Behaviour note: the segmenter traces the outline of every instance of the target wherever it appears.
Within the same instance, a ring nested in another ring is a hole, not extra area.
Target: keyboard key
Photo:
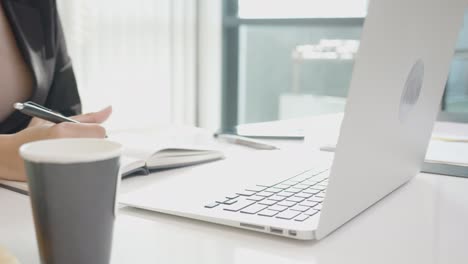
[[[318,204],[317,205],[313,207],[313,209],[320,210],[322,209],[322,204],[320,203]]]
[[[216,200],[216,203],[230,205],[236,202],[236,199],[224,199],[220,200]]]
[[[310,187],[310,189],[314,189],[317,190],[322,191],[326,189],[326,186],[322,186],[317,184],[318,185],[312,185],[314,186]]]
[[[273,187],[266,189],[265,192],[276,193],[278,193],[282,191],[284,189]]]
[[[218,199],[220,200],[216,200],[215,202],[221,204],[223,204],[227,201],[229,201],[229,199]]]
[[[313,172],[314,176],[320,175],[329,170],[327,169],[329,168],[315,168]]]
[[[304,212],[305,215],[312,216],[318,213],[319,211],[312,208],[312,209],[307,210],[309,211]]]
[[[287,197],[293,196],[295,193],[283,191],[277,194],[278,196]]]
[[[267,199],[271,200],[279,202],[280,201],[284,201],[282,200],[286,199],[286,197],[275,195],[270,197]]]
[[[309,193],[303,192],[299,193],[298,193],[293,196],[297,197],[304,198],[309,198],[313,196],[314,195]]]
[[[282,212],[277,215],[276,214],[276,218],[288,220],[290,220],[294,218],[300,214],[301,214],[301,212],[292,210],[287,210],[283,212]]]
[[[312,180],[314,179],[310,179],[306,180],[300,183],[303,184],[307,184],[311,186],[316,184],[320,181]]]
[[[319,193],[322,191],[315,189],[312,188],[314,187],[310,188],[302,191],[305,193],[308,193],[314,195]]]
[[[228,199],[235,199],[239,197],[239,195],[235,194],[231,195],[225,197]]]
[[[253,204],[241,210],[241,213],[250,214],[255,214],[267,208],[267,206],[258,204]]]
[[[293,186],[288,189],[294,190],[298,190],[298,192],[300,192],[305,189],[309,187],[302,188],[304,187],[298,187],[298,185],[294,186]]]
[[[204,206],[206,208],[213,208],[219,205],[219,203],[215,202],[216,203],[212,203]]]
[[[274,205],[267,208],[270,210],[279,211],[283,211],[289,208],[285,206],[276,205]]]
[[[299,205],[296,205],[292,207],[289,209],[296,211],[304,212],[310,209],[310,207],[303,206]]]
[[[304,201],[305,199],[300,197],[292,196],[294,197],[290,197],[285,200],[289,201],[296,202],[298,203]]]
[[[277,201],[266,199],[267,200],[260,201],[259,204],[265,205],[269,206],[277,203]]]
[[[279,204],[277,205],[290,207],[296,205],[296,202],[288,201],[282,201],[277,203]]]
[[[266,187],[255,185],[257,186],[252,186],[248,188],[247,188],[244,190],[256,192],[260,192],[266,189]]]
[[[300,205],[309,207],[313,207],[317,205],[318,203],[319,202],[308,201],[310,200],[306,200],[302,202],[301,201]]]
[[[260,201],[264,199],[265,199],[265,197],[256,195],[252,196],[251,196],[247,198],[247,200],[256,201]]]
[[[238,211],[242,209],[255,203],[255,201],[246,200],[242,199],[241,199],[232,205],[226,206],[223,209],[227,211],[237,212]]]
[[[298,216],[293,220],[302,222],[306,220],[311,216],[308,215],[302,214]]]
[[[316,197],[324,199],[325,197],[326,196],[322,193],[320,193],[313,196]]]
[[[294,187],[303,189],[307,189],[307,188],[311,187],[311,185],[302,183],[299,184],[294,186]]]
[[[255,194],[256,194],[256,192],[250,191],[245,190],[245,191],[240,192],[236,193],[237,195],[244,196],[251,196]]]
[[[222,204],[228,205],[231,205],[237,202],[237,200],[235,199],[231,199],[226,201]]]
[[[302,189],[299,189],[292,187],[289,188],[284,190],[284,192],[294,193],[298,193],[301,192]]]
[[[276,211],[267,209],[265,210],[264,210],[257,214],[260,216],[272,217],[279,213],[279,211]]]
[[[314,196],[307,199],[307,200],[312,202],[316,202],[320,203],[323,202],[324,198],[322,197],[318,197]]]
[[[317,175],[312,178],[312,179],[316,180],[321,181],[328,179],[328,177],[326,173],[321,173]]]
[[[322,184],[320,183],[313,186],[314,187],[317,189],[322,189],[320,190],[325,191],[327,187],[327,186],[326,184]]]
[[[300,182],[302,181],[300,181],[291,179],[289,180],[288,180],[282,183],[285,184],[292,186],[298,184]]]
[[[265,197],[269,197],[275,194],[270,192],[264,191],[258,193],[255,195]]]
[[[292,186],[293,185],[281,183],[276,185],[275,184],[274,188],[285,189],[286,189]]]

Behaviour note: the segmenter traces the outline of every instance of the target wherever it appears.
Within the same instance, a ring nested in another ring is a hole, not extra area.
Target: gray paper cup
[[[20,155],[24,160],[28,179],[30,199],[32,207],[39,250],[42,264],[84,264],[106,264],[110,262],[113,229],[113,225],[115,217],[117,189],[120,181],[119,173],[120,159],[122,148],[120,144],[111,141],[100,139],[57,139],[33,142],[23,145],[20,149]]]

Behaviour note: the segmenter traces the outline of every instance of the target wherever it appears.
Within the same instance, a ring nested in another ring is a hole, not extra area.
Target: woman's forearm
[[[17,135],[13,134],[14,135],[0,135],[0,179],[24,181],[25,179],[25,175],[23,166],[22,161],[19,155],[19,145],[17,141]]]

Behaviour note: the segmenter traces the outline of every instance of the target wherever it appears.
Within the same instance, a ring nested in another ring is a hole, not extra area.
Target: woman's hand
[[[98,112],[84,114],[70,117],[82,123],[71,123],[67,122],[56,124],[37,118],[33,118],[27,128],[13,135],[1,135],[0,138],[0,178],[9,180],[26,181],[26,176],[22,159],[19,154],[19,147],[26,143],[44,139],[65,138],[104,138],[106,135],[106,131],[100,124],[108,119],[112,112],[112,108],[108,107]]]
[[[0,263],[5,264],[19,264],[18,260],[5,249],[3,249],[0,245]]]

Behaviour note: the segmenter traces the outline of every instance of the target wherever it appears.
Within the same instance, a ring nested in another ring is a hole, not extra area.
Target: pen
[[[266,150],[274,150],[279,148],[273,145],[262,141],[249,138],[236,135],[228,134],[223,134],[215,133],[215,137],[230,143],[241,145],[257,149]]]
[[[40,105],[33,102],[27,101],[29,102],[21,103],[16,103],[14,104],[14,108],[24,114],[28,115],[32,117],[36,117],[55,123],[68,122],[79,123],[79,122],[70,118],[66,117],[59,113],[53,111]]]

